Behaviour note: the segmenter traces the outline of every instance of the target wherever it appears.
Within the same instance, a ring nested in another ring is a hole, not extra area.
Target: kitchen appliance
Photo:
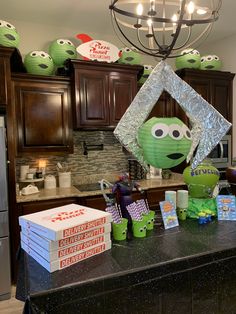
[[[220,168],[225,169],[230,166],[231,166],[231,135],[225,135],[222,139],[215,147],[210,153],[207,158],[211,160],[212,164],[217,168],[219,169]]]
[[[8,200],[7,177],[6,147],[5,138],[5,134],[4,117],[0,115],[0,265],[1,263],[0,272],[0,300],[10,299],[11,295],[11,288],[10,265],[10,259],[9,238],[9,227]]]

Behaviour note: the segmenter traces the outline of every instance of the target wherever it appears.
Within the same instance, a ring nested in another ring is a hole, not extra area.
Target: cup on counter
[[[20,180],[22,180],[26,179],[27,175],[29,172],[29,165],[21,165],[20,168]]]
[[[59,180],[59,187],[65,188],[70,187],[71,187],[71,172],[58,172]]]

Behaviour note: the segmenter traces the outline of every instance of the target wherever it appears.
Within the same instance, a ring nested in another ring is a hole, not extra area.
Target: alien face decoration
[[[16,29],[13,25],[8,22],[1,20],[0,21],[0,45],[4,46],[5,47],[18,47],[19,43],[19,35],[16,30]]]
[[[143,155],[146,162],[151,165],[157,168],[163,168],[161,169],[171,168],[179,164],[185,160],[190,150],[192,141],[191,137],[191,133],[187,126],[183,122],[177,118],[159,118],[153,117],[143,124],[138,131],[138,135],[137,139],[139,145],[143,151]]]
[[[220,70],[221,68],[221,62],[218,56],[214,55],[206,55],[208,56],[203,56],[201,59],[201,65],[200,69],[203,70]]]
[[[64,62],[68,59],[72,59],[77,57],[76,47],[74,45],[70,40],[64,39],[58,39],[54,41],[53,41],[49,47],[49,53],[51,56],[55,65],[59,66],[63,66]]]
[[[141,56],[139,52],[136,48],[132,47],[131,48],[125,47],[120,50],[121,54],[121,56],[118,60],[118,63],[123,64],[130,64],[132,65],[137,64],[141,64]]]
[[[189,49],[186,49],[181,52],[181,56],[177,57],[175,60],[175,64],[177,69],[189,68],[193,68],[196,69],[200,68],[201,63],[200,54],[198,51],[191,48],[187,48]]]
[[[143,68],[144,66],[144,70],[142,75],[140,79],[139,78],[139,83],[142,84],[144,84],[147,79],[151,73],[154,68],[152,65],[144,65]]]
[[[52,75],[54,70],[54,64],[52,59],[51,56],[47,53],[43,51],[32,51],[25,56],[24,62],[27,72],[31,74],[44,75]]]

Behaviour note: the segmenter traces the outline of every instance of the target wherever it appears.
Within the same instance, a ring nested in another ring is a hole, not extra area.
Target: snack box
[[[104,211],[99,210],[75,204],[71,204],[63,206],[22,216],[19,217],[19,223],[22,228],[34,227],[35,232],[40,235],[46,238],[54,241],[72,236],[100,226],[111,222],[112,218],[111,214]]]
[[[51,273],[52,272],[63,269],[88,258],[101,253],[111,248],[111,241],[106,242],[98,245],[94,247],[79,253],[77,253],[71,256],[56,260],[51,262],[47,261],[35,251],[22,241],[21,240],[21,245],[22,249],[38,262],[41,265]]]
[[[22,233],[36,243],[48,251],[52,251],[79,243],[83,241],[85,241],[91,238],[100,236],[106,233],[112,232],[111,231],[111,225],[109,222],[108,224],[102,225],[97,228],[89,230],[79,234],[66,238],[54,241],[48,239],[37,234],[37,230],[32,226],[27,227],[29,228],[21,228]]]
[[[72,245],[52,251],[48,251],[35,242],[30,238],[25,235],[21,232],[21,242],[23,242],[41,256],[48,261],[52,261],[58,259],[78,253],[82,252],[85,250],[95,246],[104,242],[110,241],[110,233],[107,233],[90,239],[82,242],[77,243],[73,245]]]

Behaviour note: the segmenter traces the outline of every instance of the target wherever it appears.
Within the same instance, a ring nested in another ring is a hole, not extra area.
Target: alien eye
[[[3,27],[4,25],[3,21],[0,20],[0,27]]]
[[[189,129],[186,125],[183,125],[182,128],[183,135],[188,139],[191,140],[192,138],[191,133]]]
[[[212,61],[213,59],[213,57],[211,56],[207,56],[206,60],[207,58],[207,61]]]
[[[183,137],[183,133],[182,128],[181,126],[176,124],[173,124],[169,126],[169,136],[174,139],[177,140],[181,140]]]
[[[145,230],[146,230],[146,225],[142,228]]]
[[[142,232],[144,231],[144,228],[140,228],[139,231]]]
[[[151,222],[154,222],[154,218],[151,218]]]
[[[127,47],[123,49],[125,50],[123,51],[127,52],[131,52],[131,49]]]
[[[122,234],[126,234],[126,233],[125,229],[123,232],[122,230]]]
[[[67,44],[73,46],[73,43],[71,41],[67,40]]]
[[[62,45],[66,44],[65,43],[65,40],[63,39],[58,39],[57,42],[57,44]]]
[[[201,62],[205,62],[207,60],[206,57],[202,57],[201,60]]]
[[[6,23],[6,26],[10,29],[15,29],[15,28],[12,24],[8,23]]]
[[[48,56],[49,60],[52,60],[51,56]]]
[[[218,61],[219,59],[219,57],[215,55],[214,58],[214,59]]]
[[[164,138],[168,133],[169,132],[169,128],[168,125],[167,125],[163,123],[158,123],[154,125],[151,130],[151,134],[154,135],[152,136],[158,139]]]
[[[31,57],[36,57],[37,56],[37,52],[33,52],[31,53],[30,54]]]

